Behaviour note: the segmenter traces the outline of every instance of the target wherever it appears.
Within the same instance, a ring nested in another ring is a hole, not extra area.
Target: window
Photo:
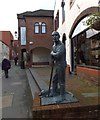
[[[56,31],[59,27],[59,11],[58,11],[56,16],[55,19],[55,29]]]
[[[34,33],[39,33],[39,23],[37,21],[34,26]]]
[[[72,7],[75,1],[76,0],[70,0],[70,9]]]
[[[96,34],[89,38],[86,38],[86,32],[89,30],[85,31],[82,33],[76,36],[73,40],[73,45],[75,50],[74,53],[74,60],[76,64],[86,65],[89,66],[100,67],[100,61],[99,63],[100,57],[100,33]]]
[[[43,23],[41,25],[41,33],[46,33],[46,25],[47,24]]]
[[[14,42],[15,41],[11,40],[11,46],[14,46]]]
[[[34,33],[38,34],[41,33],[43,34],[47,32],[47,30],[46,23],[44,22],[35,22],[34,27]]]
[[[21,27],[20,31],[21,37],[21,45],[26,45],[26,27]]]
[[[88,59],[87,64],[88,65],[100,67],[100,61],[99,63],[100,59],[100,33],[97,34],[93,36],[88,39],[87,38],[86,45],[89,46],[88,49],[88,51],[86,51],[87,55],[87,59],[88,57],[87,61]]]
[[[64,8],[65,4],[64,0],[62,0],[61,4],[62,10],[62,24],[65,20],[65,12]]]

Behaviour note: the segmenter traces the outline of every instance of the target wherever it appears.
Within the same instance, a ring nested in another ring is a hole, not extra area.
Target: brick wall
[[[26,20],[27,34],[27,39],[28,41],[27,42],[33,41],[33,44],[35,45],[31,45],[29,48],[30,50],[35,48],[36,47],[44,47],[50,49],[51,49],[53,43],[51,33],[52,35],[53,29],[53,18],[51,17],[27,17]],[[47,26],[47,33],[45,34],[34,34],[34,23],[37,22],[45,22]]]
[[[44,48],[48,48],[46,49],[51,50],[53,44],[52,35],[51,35],[53,31],[53,18],[52,16],[48,17],[49,16],[43,16],[43,18],[40,14],[40,16],[25,16],[25,19],[21,18],[22,19],[18,19],[18,25],[19,39],[19,59],[21,58],[22,54],[22,49],[24,49],[30,53],[36,48],[40,48],[38,47]],[[40,34],[42,33],[38,34],[35,34],[34,31],[34,23],[36,22],[45,22],[46,24],[47,29],[47,33],[45,34]],[[22,46],[20,43],[21,42],[20,39],[20,27],[22,27],[25,26],[26,28],[26,45]],[[32,58],[31,59],[30,63],[32,63]],[[32,42],[32,44],[29,43]],[[32,54],[31,56],[32,57]]]
[[[98,85],[99,84],[100,76],[100,70],[89,68],[77,66],[77,73],[78,77],[82,78],[80,79],[84,79],[91,80],[94,84]]]
[[[10,31],[2,31],[2,38],[3,42],[7,44],[9,47],[11,44],[11,40],[13,40],[13,36]]]
[[[59,119],[64,120],[62,119],[67,120],[73,120],[71,119],[75,120],[80,119],[91,120],[98,119],[100,111],[99,106],[100,105],[84,105],[84,106],[78,103],[64,104],[51,105],[41,106],[40,103],[40,99],[38,95],[36,94],[35,93],[35,97],[32,110],[33,114],[33,120],[35,119],[39,119],[44,120],[45,118],[49,120],[50,118],[50,120],[53,119],[51,120]]]
[[[70,65],[67,64],[66,70],[66,74],[70,74]]]

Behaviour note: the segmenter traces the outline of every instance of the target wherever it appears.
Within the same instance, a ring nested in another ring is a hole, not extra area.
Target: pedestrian
[[[59,40],[60,36],[58,32],[54,31],[52,34],[54,44],[52,48],[51,55],[50,53],[51,57],[51,61],[53,61],[55,66],[55,74],[53,78],[52,85],[52,91],[51,96],[55,96],[59,94],[60,94],[63,99],[65,92],[65,72],[67,64],[66,61],[66,51],[64,43],[63,43]]]
[[[8,78],[8,72],[11,67],[11,64],[9,60],[4,56],[3,60],[2,61],[2,70],[4,70],[5,76],[5,78]]]
[[[15,58],[14,56],[14,60],[16,66],[17,65],[18,59],[17,55]]]

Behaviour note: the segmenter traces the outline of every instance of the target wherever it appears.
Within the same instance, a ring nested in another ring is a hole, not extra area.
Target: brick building
[[[11,44],[12,48],[12,59],[15,59],[13,58],[19,55],[19,49],[18,40],[13,40]]]
[[[45,10],[39,9],[41,10],[33,11],[34,12],[29,11],[19,14],[17,14],[18,22],[18,28],[19,50],[19,57],[21,62],[24,61],[25,63],[36,64],[48,64],[49,60],[49,56],[52,46],[53,43],[51,34],[53,31],[53,10]]]
[[[2,45],[1,44],[2,48],[2,57],[5,56],[9,59],[12,59],[12,48],[11,44],[14,38],[13,37],[12,33],[9,31],[0,31],[0,41],[2,42],[0,42]]]

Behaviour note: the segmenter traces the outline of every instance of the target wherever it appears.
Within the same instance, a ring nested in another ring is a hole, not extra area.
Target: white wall
[[[70,44],[71,45],[69,37],[69,34],[72,26],[75,20],[81,13],[82,12],[86,9],[90,7],[91,7],[95,6],[94,7],[98,6],[98,0],[90,0],[92,1],[88,0],[75,0],[75,1],[71,9],[70,8],[70,0],[64,0],[65,2],[65,7],[64,5],[65,13],[65,21],[63,25],[62,22],[62,9],[61,4],[62,0],[56,0],[56,2],[54,12],[54,17],[55,19],[58,9],[59,11],[59,27],[58,32],[59,32],[61,36],[60,39],[62,39],[63,32],[64,33],[66,33],[67,40],[66,41],[66,59],[68,64],[71,65],[71,48]]]
[[[9,59],[9,47],[5,44],[1,42],[3,41],[0,41],[0,64],[4,56],[7,56],[5,57]]]
[[[42,48],[36,48],[38,49],[34,49],[33,53],[32,57],[33,55],[32,59],[32,62],[49,62],[49,57],[50,53],[48,49]]]
[[[9,59],[9,48],[6,44],[2,43],[2,57],[7,56],[5,57]]]
[[[0,31],[0,64],[2,60],[5,55],[7,59],[8,58],[9,60],[9,47],[3,42],[1,41],[3,41],[2,38],[2,31]]]

